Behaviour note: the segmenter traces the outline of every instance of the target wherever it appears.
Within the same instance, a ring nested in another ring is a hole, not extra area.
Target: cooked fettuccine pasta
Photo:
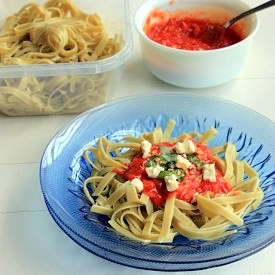
[[[178,233],[190,239],[214,240],[235,233],[243,223],[243,217],[261,203],[263,197],[263,193],[259,185],[259,177],[257,173],[247,162],[237,159],[236,147],[231,143],[211,148],[206,145],[217,133],[216,129],[212,128],[203,133],[183,133],[176,138],[170,136],[175,125],[175,120],[170,120],[165,130],[157,128],[150,132],[144,132],[138,137],[127,136],[120,142],[114,143],[102,137],[98,140],[97,147],[90,147],[84,153],[84,157],[92,166],[92,175],[85,180],[83,188],[86,195],[91,204],[91,212],[108,216],[110,226],[123,235],[132,239],[147,242],[171,242]]]
[[[4,23],[0,30],[0,66],[67,63],[91,62],[98,61],[115,55],[122,47],[122,35],[109,33],[101,17],[97,13],[89,14],[82,11],[70,0],[49,0],[43,4],[31,3],[23,7],[16,13],[6,18]],[[6,78],[0,79],[0,112],[12,116],[29,115],[78,113],[104,102],[107,95],[107,89],[111,82],[110,72],[81,75],[61,75],[63,68],[56,68],[57,75],[46,77],[38,77]],[[80,69],[75,68],[75,73]],[[87,72],[93,69],[87,68]]]
[[[74,62],[96,61],[113,55],[121,49],[121,38],[117,35],[111,37],[108,33],[100,16],[96,14],[88,14],[82,11],[73,4],[71,0],[49,0],[43,5],[32,3],[25,6],[18,12],[6,19],[4,24],[0,31],[0,65],[48,64]]]

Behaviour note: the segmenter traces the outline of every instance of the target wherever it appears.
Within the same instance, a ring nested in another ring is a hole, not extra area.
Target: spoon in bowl
[[[272,1],[269,1],[253,8],[240,14],[237,16],[231,19],[224,24],[224,28],[228,28],[236,22],[241,19],[249,15],[261,10],[265,9],[274,5],[275,5],[275,0],[270,0]]]
[[[202,38],[205,43],[211,43],[215,42],[218,45],[223,40],[226,35],[229,30],[230,32],[230,26],[231,26],[239,20],[258,11],[265,9],[274,5],[275,5],[275,0],[271,0],[258,6],[244,12],[234,17],[225,23],[225,24],[217,26],[210,25],[206,26],[205,32],[203,34]]]

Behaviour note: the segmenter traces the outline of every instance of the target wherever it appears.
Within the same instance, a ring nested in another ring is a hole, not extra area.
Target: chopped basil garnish
[[[178,181],[182,181],[185,174],[184,170],[180,168],[174,168],[176,169],[172,169],[161,171],[159,175],[158,174],[158,179],[162,179],[166,177],[167,176],[173,175],[174,174],[177,178]]]
[[[165,170],[172,170],[176,167],[176,163],[173,161],[169,161],[171,162],[167,162],[165,165]]]
[[[145,167],[156,167],[158,162],[159,158],[158,156],[153,156],[145,163]]]
[[[162,154],[168,154],[172,153],[172,148],[171,148],[164,146],[160,145],[159,147]]]
[[[204,164],[204,162],[198,158],[195,154],[190,154],[192,155],[187,155],[187,159],[196,166],[200,168],[203,168]]]
[[[161,171],[158,176],[158,179],[162,179],[166,177],[167,176],[169,176],[173,174],[173,170],[163,170],[165,171]]]
[[[180,168],[176,168],[174,171],[175,171],[175,175],[179,177],[180,177],[184,176],[185,172],[184,170]]]
[[[159,145],[160,150],[161,154],[158,156],[155,155],[150,157],[150,159],[145,163],[145,167],[155,167],[159,165],[164,168],[164,169],[165,170],[160,172],[157,178],[159,179],[163,179],[168,176],[172,175],[176,176],[178,181],[182,182],[186,172],[185,171],[184,169],[176,167],[176,165],[178,154],[175,153],[172,148],[171,148]],[[189,161],[197,167],[199,168],[203,168],[204,164],[204,162],[198,158],[195,154],[191,154],[186,156]]]
[[[160,154],[160,159],[166,162],[176,161],[177,159],[177,154],[162,154],[161,156]]]

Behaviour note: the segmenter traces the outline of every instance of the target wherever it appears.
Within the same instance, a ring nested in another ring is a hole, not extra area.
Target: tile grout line
[[[35,161],[37,162],[13,162],[15,163],[9,162],[11,163],[7,162],[0,162],[0,166],[3,165],[3,166],[12,165],[16,165],[31,164],[40,164],[40,161]]]
[[[237,77],[233,80],[267,80],[267,79],[271,80],[275,80],[275,76],[263,76],[255,77],[251,76],[253,77],[249,76],[251,77]]]
[[[18,214],[33,213],[46,213],[49,211],[46,209],[39,209],[35,210],[22,210],[6,211],[0,211],[0,215]]]

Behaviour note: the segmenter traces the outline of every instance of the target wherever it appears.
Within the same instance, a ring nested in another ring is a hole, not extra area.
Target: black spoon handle
[[[275,5],[275,0],[271,0],[256,7],[244,12],[233,18],[225,23],[224,27],[227,28],[233,24],[237,21],[255,12],[265,9],[274,5]]]

